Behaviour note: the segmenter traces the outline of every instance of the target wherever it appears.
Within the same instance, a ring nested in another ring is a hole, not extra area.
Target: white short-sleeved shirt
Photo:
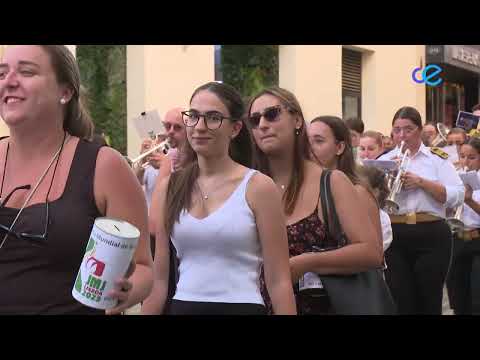
[[[476,229],[480,228],[480,215],[478,214],[466,204],[464,204],[463,214],[462,219],[467,229]],[[475,202],[480,203],[480,190],[478,190],[473,192],[472,197],[472,198]]]
[[[380,219],[382,231],[383,246],[383,250],[386,251],[389,247],[391,244],[393,240],[393,234],[390,217],[389,216],[384,210],[380,209],[379,211],[380,215]]]
[[[147,204],[147,208],[150,209],[151,202],[157,176],[158,176],[159,170],[154,168],[150,165],[148,165],[144,172],[143,180],[144,186],[144,193],[146,198]]]
[[[400,206],[398,214],[405,214],[413,212],[425,212],[442,218],[446,218],[446,208],[453,208],[461,204],[464,198],[465,190],[464,185],[451,162],[431,152],[431,149],[421,144],[419,150],[411,159],[407,171],[415,174],[425,179],[439,183],[446,187],[446,202],[443,204],[434,199],[432,195],[420,188],[408,190],[402,189],[396,197],[396,201]],[[393,160],[403,156],[397,148],[380,157],[379,160]]]

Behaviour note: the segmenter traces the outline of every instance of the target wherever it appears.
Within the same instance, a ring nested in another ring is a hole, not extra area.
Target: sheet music
[[[457,116],[456,127],[459,127],[464,129],[467,133],[472,129],[477,129],[480,123],[480,116],[475,115],[472,113],[467,112],[463,111],[459,111],[459,112]]]
[[[155,110],[144,112],[137,117],[133,119],[133,121],[136,130],[141,139],[145,139],[150,137],[150,134],[154,134],[154,135],[167,133],[159,115],[156,109]]]
[[[480,190],[480,180],[476,171],[471,171],[464,173],[460,172],[459,175],[464,184],[469,185],[472,189],[473,191]]]
[[[398,166],[396,161],[392,160],[378,160],[364,159],[363,161],[363,165],[366,166],[372,166],[382,170],[393,170],[397,168]]]

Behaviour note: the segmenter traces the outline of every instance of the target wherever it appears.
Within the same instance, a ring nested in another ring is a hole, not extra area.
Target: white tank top
[[[200,220],[190,215],[188,211],[183,210],[178,222],[174,225],[171,238],[176,249],[179,260],[179,279],[174,299],[186,301],[211,302],[264,304],[259,285],[260,267],[262,262],[261,249],[254,215],[246,201],[246,191],[249,180],[256,171],[250,168],[238,186],[222,206],[205,218]]]

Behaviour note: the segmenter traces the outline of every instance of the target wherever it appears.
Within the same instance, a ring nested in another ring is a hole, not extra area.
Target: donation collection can
[[[131,261],[139,240],[140,232],[136,227],[125,221],[104,217],[96,219],[87,245],[86,249],[72,292],[72,296],[81,303],[87,306],[99,309],[109,309],[117,306],[117,300],[107,296],[109,292],[114,288],[114,281],[125,275]]]

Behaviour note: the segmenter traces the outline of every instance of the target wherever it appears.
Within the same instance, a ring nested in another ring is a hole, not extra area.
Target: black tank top
[[[49,203],[49,221],[47,242],[43,247],[35,246],[28,242],[9,236],[0,252],[0,314],[104,314],[103,310],[89,308],[79,303],[72,297],[71,293],[95,219],[102,216],[97,208],[94,197],[94,178],[97,155],[101,146],[80,139],[75,152],[63,195],[57,200]],[[45,202],[25,208],[13,229],[18,232],[26,232],[36,234],[43,234],[45,224]],[[9,227],[19,210],[2,207],[0,211],[0,223]]]

